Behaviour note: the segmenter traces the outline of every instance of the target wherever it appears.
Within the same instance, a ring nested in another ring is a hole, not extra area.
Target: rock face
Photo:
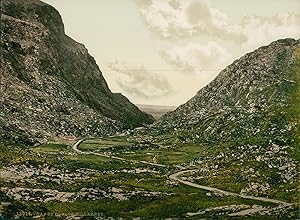
[[[292,39],[282,39],[274,42],[267,46],[262,47],[251,53],[247,54],[234,62],[221,72],[211,83],[202,89],[190,100],[185,104],[179,107],[173,112],[167,114],[160,119],[154,126],[155,130],[164,133],[171,133],[176,131],[188,140],[212,142],[224,142],[231,141],[240,143],[273,142],[277,142],[283,144],[299,141],[300,100],[300,41]]]
[[[96,63],[84,46],[65,35],[64,28],[60,15],[53,7],[38,0],[3,0],[1,11],[1,49],[0,112],[0,140],[18,141],[27,141],[29,136],[33,139],[59,135],[74,135],[79,136],[109,134],[119,130],[136,127],[154,122],[152,116],[142,112],[125,97],[120,94],[115,94],[111,92]]]

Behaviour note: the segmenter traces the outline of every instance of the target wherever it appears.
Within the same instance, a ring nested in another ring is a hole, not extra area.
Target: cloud
[[[194,92],[212,80],[217,74],[234,60],[247,53],[259,47],[270,43],[281,38],[294,38],[298,39],[300,36],[300,15],[297,11],[293,13],[287,12],[276,14],[271,14],[274,8],[267,9],[265,16],[259,15],[235,16],[231,18],[231,14],[235,11],[223,11],[216,7],[219,5],[214,1],[214,5],[210,4],[210,0],[134,0],[137,4],[142,18],[147,26],[152,32],[161,37],[158,41],[160,46],[165,47],[159,50],[160,55],[166,62],[174,67],[174,74],[168,79],[176,89],[171,97],[182,100],[187,99],[188,95],[192,96]],[[241,3],[240,7],[248,7]],[[245,10],[247,13],[253,9]],[[183,94],[187,94],[184,98]]]
[[[248,36],[248,40],[242,44],[242,49],[249,51],[254,49],[259,46],[268,44],[273,41],[282,38],[296,38],[296,39],[300,37],[300,14],[292,13],[282,13],[267,17],[259,16],[251,15],[253,16],[247,16],[243,17],[240,23],[241,28],[240,28],[244,35]]]
[[[190,72],[196,73],[200,76],[203,72],[207,72],[209,71],[213,72],[217,72],[227,66],[232,59],[232,55],[225,49],[219,45],[215,42],[209,42],[204,44],[189,43],[183,46],[176,46],[168,50],[161,51],[161,55],[167,63],[171,64],[175,66],[180,69]]]
[[[234,23],[230,20],[228,15],[220,10],[210,5],[208,0],[149,0],[135,0],[140,8],[140,12],[146,23],[154,32],[165,38],[185,38],[199,35],[208,37],[212,40],[228,40],[240,45],[245,49],[252,49],[263,44],[282,38],[290,37],[299,38],[300,34],[300,14],[294,13],[284,13],[268,16],[257,16],[253,15],[243,17]]]
[[[230,20],[227,14],[210,5],[208,0],[135,0],[140,8],[140,12],[146,23],[151,30],[168,40],[170,38],[180,39],[181,46],[175,46],[171,45],[169,49],[160,52],[164,60],[178,68],[193,72],[201,73],[200,69],[222,69],[236,58],[263,45],[267,45],[271,42],[281,38],[300,38],[300,14],[294,13],[284,13],[267,16],[258,16],[254,15],[242,17],[234,23]],[[204,45],[197,43],[190,43],[189,38],[201,35],[211,40]],[[234,56],[226,50],[223,46],[230,47],[231,43],[235,44],[235,49]]]
[[[141,14],[150,28],[152,30],[165,38],[172,37],[176,38],[192,36],[198,34],[204,34],[214,38],[229,39],[241,42],[246,41],[246,38],[240,30],[238,26],[233,25],[229,25],[229,21],[228,16],[219,10],[210,6],[207,0],[187,0],[183,1],[175,0],[169,0],[165,1],[157,0],[135,0],[140,7]]]
[[[136,66],[133,68],[131,68],[125,63],[117,60],[107,65],[109,66],[107,67],[119,75],[116,79],[117,85],[128,95],[141,98],[153,98],[163,96],[168,94],[172,92],[172,88],[168,80],[163,76],[148,70],[142,65]]]

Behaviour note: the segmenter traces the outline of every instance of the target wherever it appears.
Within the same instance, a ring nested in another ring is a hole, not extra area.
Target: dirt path
[[[222,194],[228,196],[234,196],[246,199],[248,199],[265,202],[276,204],[280,207],[290,206],[293,205],[293,204],[278,200],[263,197],[249,196],[231,192],[212,187],[201,185],[185,180],[182,179],[181,176],[187,173],[195,172],[199,170],[196,169],[190,169],[192,170],[188,170],[180,171],[169,176],[171,180],[177,181],[185,185],[196,188],[202,189],[216,193]],[[83,154],[87,154],[96,155],[100,156],[114,159],[119,160],[131,162],[138,162],[154,166],[161,167],[167,167],[167,165],[160,164],[148,162],[146,161],[140,161],[130,160],[118,157],[103,154],[91,152],[85,152],[78,149],[79,145],[84,141],[84,139],[80,139],[82,140],[77,141],[72,147],[73,150],[79,153]],[[251,214],[264,210],[269,210],[267,209],[256,209],[253,208],[249,209],[234,213],[231,213],[230,216],[244,216],[250,214]]]
[[[249,196],[235,193],[226,191],[225,190],[221,190],[213,187],[205,186],[190,182],[182,179],[181,176],[186,173],[189,173],[197,171],[197,170],[193,169],[195,170],[187,170],[178,172],[174,174],[170,175],[170,179],[177,181],[185,185],[192,186],[190,187],[198,188],[218,193],[229,196],[235,196],[243,198],[248,199],[259,201],[267,202],[276,204],[281,205],[288,206],[293,204],[282,201],[279,200],[262,197]]]
[[[97,153],[88,151],[89,152],[82,151],[78,149],[79,145],[85,140],[83,139],[79,140],[72,146],[72,149],[78,153],[84,154],[95,155],[108,158],[124,161],[133,162],[137,162],[153,166],[160,167],[167,167],[166,165],[154,163],[149,162],[145,161],[142,161],[130,160],[118,157],[104,154]]]

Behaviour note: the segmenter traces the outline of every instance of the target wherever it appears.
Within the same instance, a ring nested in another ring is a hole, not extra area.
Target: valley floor
[[[0,195],[1,203],[0,210],[4,218],[13,219],[18,215],[22,218],[53,219],[76,219],[88,216],[92,219],[148,219],[272,219],[296,219],[299,202],[297,187],[298,181],[291,181],[284,183],[272,184],[273,178],[270,183],[257,182],[269,174],[263,173],[263,169],[254,171],[255,175],[246,173],[253,179],[246,179],[240,170],[239,182],[233,169],[238,161],[231,160],[232,167],[227,165],[226,154],[219,158],[220,152],[207,146],[199,146],[195,144],[180,144],[165,137],[160,140],[153,141],[138,140],[123,136],[101,138],[85,139],[74,142],[61,139],[52,140],[45,144],[32,148],[23,148],[15,146],[1,146],[0,183]],[[294,161],[289,161],[290,167]],[[252,161],[243,161],[247,164]],[[218,164],[214,159],[218,158]]]

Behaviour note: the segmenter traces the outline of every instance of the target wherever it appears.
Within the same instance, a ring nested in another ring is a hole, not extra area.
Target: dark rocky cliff
[[[37,138],[42,138],[59,135],[73,135],[80,136],[108,134],[124,129],[137,127],[154,122],[153,118],[146,113],[142,112],[125,97],[120,94],[115,94],[111,92],[95,61],[84,46],[65,35],[63,22],[57,10],[49,5],[37,0],[3,0],[1,11],[1,72],[0,89],[1,93],[0,100],[0,140],[19,141],[27,141],[29,136],[33,140]]]

